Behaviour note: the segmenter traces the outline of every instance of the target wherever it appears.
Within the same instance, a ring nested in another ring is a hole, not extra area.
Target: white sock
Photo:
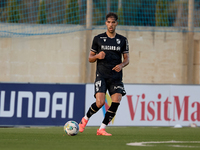
[[[105,129],[107,125],[106,125],[103,123],[102,123],[99,129]]]
[[[84,118],[87,120],[89,120],[89,119],[85,114]]]

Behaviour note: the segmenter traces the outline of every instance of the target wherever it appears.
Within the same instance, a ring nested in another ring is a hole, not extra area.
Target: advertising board
[[[62,125],[69,120],[73,120],[79,122],[84,114],[85,102],[85,84],[41,84],[19,83],[0,83],[0,125],[3,126],[22,125],[26,126],[33,125],[43,125],[58,126]]]
[[[177,124],[184,126],[188,126],[192,123],[196,123],[199,127],[200,125],[200,86],[178,85],[137,85],[125,84],[125,89],[127,94],[123,97],[115,117],[110,123],[109,125],[114,126],[173,126]],[[106,93],[106,101],[105,106],[94,115],[89,121],[88,125],[93,126],[99,126],[101,123],[107,110],[111,104],[110,96]],[[94,97],[94,89],[93,84],[86,84],[86,102],[85,109],[86,111],[95,100]]]

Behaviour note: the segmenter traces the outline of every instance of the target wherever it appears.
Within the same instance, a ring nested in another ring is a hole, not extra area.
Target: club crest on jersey
[[[104,42],[106,42],[107,37],[101,37],[99,38],[103,39]]]
[[[120,42],[120,39],[116,39],[117,44],[120,44],[121,40]]]

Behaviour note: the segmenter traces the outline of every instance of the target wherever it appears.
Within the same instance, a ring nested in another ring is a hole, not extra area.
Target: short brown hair
[[[116,22],[118,19],[118,15],[115,13],[111,12],[106,15],[106,20],[110,17],[111,17],[115,18]]]

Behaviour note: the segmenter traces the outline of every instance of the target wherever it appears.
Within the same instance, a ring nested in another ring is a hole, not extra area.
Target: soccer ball
[[[73,121],[67,121],[69,122],[65,123],[64,127],[64,131],[67,135],[72,136],[77,135],[79,131],[79,126],[77,122]]]

